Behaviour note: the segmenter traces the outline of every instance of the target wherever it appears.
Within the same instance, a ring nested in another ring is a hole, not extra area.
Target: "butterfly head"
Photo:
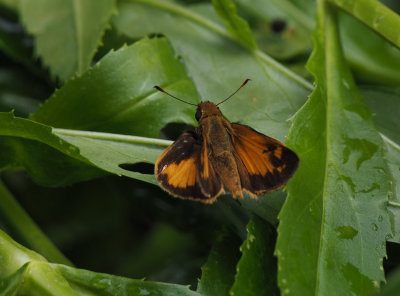
[[[200,102],[202,103],[198,104],[197,109],[195,116],[196,120],[199,122],[200,120],[209,116],[222,116],[222,114],[220,110],[216,104],[206,101],[208,102]]]

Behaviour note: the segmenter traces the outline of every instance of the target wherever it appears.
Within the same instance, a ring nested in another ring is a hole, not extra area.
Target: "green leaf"
[[[86,295],[87,291],[89,291],[95,295],[113,296],[116,295],[148,295],[171,296],[199,296],[201,295],[191,290],[186,286],[181,285],[147,281],[127,278],[101,273],[97,273],[86,270],[73,268],[62,265],[52,265],[54,269],[58,271],[79,293],[79,295]]]
[[[380,282],[384,280],[382,261],[385,254],[385,240],[391,236],[389,219],[386,206],[390,189],[387,167],[383,154],[383,143],[375,127],[371,114],[360,96],[341,52],[334,10],[323,1],[319,1],[317,13],[318,24],[314,36],[314,50],[308,65],[316,80],[316,88],[309,100],[294,118],[293,125],[288,137],[288,145],[298,153],[300,160],[299,170],[287,187],[288,193],[287,200],[280,214],[276,252],[278,259],[278,281],[282,292],[288,295],[365,295],[379,288]]]
[[[220,17],[225,23],[228,29],[232,34],[238,38],[238,40],[253,49],[257,48],[257,45],[253,37],[250,27],[246,21],[237,14],[237,10],[235,5],[232,0],[213,0],[213,5],[216,11]]]
[[[389,195],[389,199],[388,208],[391,214],[391,220],[393,237],[389,240],[395,242],[400,243],[400,144],[392,141],[392,140],[384,136],[383,137],[384,141],[385,139],[386,152],[385,154],[391,174],[392,186],[392,190]]]
[[[39,254],[24,247],[16,242],[4,232],[0,229],[0,261],[1,265],[0,272],[0,278],[3,278],[9,276],[15,272],[26,263],[31,261],[40,262],[46,262],[46,259]]]
[[[49,295],[59,296],[57,295],[66,296],[77,296],[81,293],[77,293],[64,277],[47,262],[37,261],[31,261],[26,264],[25,276],[19,288],[19,293],[23,295]]]
[[[104,31],[108,25],[108,21],[111,15],[114,11],[114,0],[89,0],[85,1],[61,0],[41,0],[37,1],[21,0],[19,3],[19,11],[21,20],[28,32],[35,37],[35,44],[36,54],[43,59],[44,64],[49,67],[52,74],[59,77],[63,80],[67,79],[75,73],[81,73],[88,68],[97,48],[99,45]]]
[[[121,1],[118,6],[119,14],[112,19],[113,25],[120,33],[132,38],[136,38],[153,33],[161,33],[168,37],[177,55],[182,57],[188,74],[193,80],[202,100],[208,100],[218,102],[225,98],[242,83],[245,78],[252,78],[251,82],[232,99],[221,105],[221,112],[230,120],[247,124],[259,131],[282,140],[290,127],[287,121],[303,103],[312,86],[301,78],[291,72],[258,50],[251,50],[242,46],[235,37],[225,30],[219,23],[213,20],[218,19],[210,5],[206,4],[184,7],[169,1],[150,0],[152,1]]]
[[[352,68],[356,75],[364,80],[377,82],[380,84],[398,86],[400,83],[400,50],[388,42],[377,33],[372,30],[355,18],[345,13],[340,13],[339,17],[341,41],[344,45],[344,50],[346,58],[350,61]]]
[[[239,201],[244,208],[262,218],[268,222],[272,225],[277,226],[279,221],[278,220],[278,215],[284,202],[287,194],[283,192],[283,190],[273,192],[269,193],[263,197],[255,199],[254,198],[245,196],[245,198]]]
[[[194,123],[194,107],[169,98],[164,94],[155,90],[153,85],[159,85],[168,91],[193,103],[197,102],[195,88],[186,75],[183,65],[178,61],[165,38],[146,38],[130,46],[125,46],[115,52],[111,52],[103,58],[92,68],[87,71],[81,76],[70,80],[47,100],[31,118],[54,127],[83,130],[94,130],[154,137],[158,136],[161,128],[171,121],[179,122]]]
[[[223,230],[214,244],[206,263],[202,266],[202,276],[199,282],[197,292],[205,296],[218,296],[229,295],[229,291],[234,281],[235,271],[235,267],[240,257],[239,246],[240,242],[237,237],[227,230]]]
[[[8,296],[17,295],[18,290],[24,279],[25,273],[26,273],[27,265],[24,265],[14,273],[6,277],[4,277],[0,278],[0,295],[3,296]]]
[[[400,89],[395,89],[387,87],[377,86],[373,86],[365,85],[360,87],[360,91],[365,99],[368,106],[374,116],[374,120],[380,133],[394,142],[398,144],[400,143],[400,134],[397,132],[400,128],[400,122],[398,119],[398,111],[400,107]]]
[[[12,113],[0,113],[0,169],[16,169],[25,168],[35,181],[41,184],[51,186],[58,186],[67,184],[101,175],[99,170],[88,166],[88,160],[81,156],[77,147],[69,144],[53,134],[50,127],[25,119],[14,117]]]
[[[400,137],[398,132],[400,129],[400,123],[398,119],[398,110],[400,110],[400,92],[386,87],[380,87],[366,86],[360,89],[370,109],[375,114],[374,119],[385,143],[385,157],[388,163],[391,174],[392,188],[392,194],[390,194],[388,208],[391,214],[393,233],[394,236],[389,240],[400,244],[400,159]]]
[[[104,170],[118,175],[122,175],[148,182],[154,184],[158,184],[153,173],[149,174],[143,174],[138,172],[123,168],[123,165],[130,165],[141,162],[148,163],[155,163],[158,157],[162,152],[171,142],[155,139],[103,133],[84,132],[69,130],[55,129],[54,133],[62,139],[71,144],[79,148],[80,155],[86,158],[94,165]]]
[[[154,163],[161,152],[171,141],[102,133],[85,132],[57,129],[53,130],[48,126],[29,120],[15,117],[10,113],[0,113],[0,135],[2,139],[0,143],[0,168],[17,168],[24,167],[37,183],[52,186],[59,186],[99,176],[103,174],[99,169],[119,175],[123,175],[157,184],[153,174],[149,175],[124,169],[118,165],[142,162]]]
[[[362,2],[355,0],[341,1],[343,0],[328,0],[328,1],[346,11],[350,14],[356,17],[395,45],[400,49],[400,37],[398,33],[398,29],[400,26],[400,16],[391,10],[379,1],[373,0],[363,0]]]
[[[235,277],[235,282],[230,292],[230,296],[275,295],[280,295],[276,282],[276,276],[277,272],[276,267],[276,260],[273,254],[275,242],[275,229],[269,224],[254,214],[247,227],[248,236],[241,246],[242,256],[237,266],[237,273]]]

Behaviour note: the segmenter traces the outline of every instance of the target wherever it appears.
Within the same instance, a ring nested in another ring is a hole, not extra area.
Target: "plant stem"
[[[0,178],[0,215],[1,221],[21,239],[26,246],[38,252],[51,262],[69,265],[69,266],[73,266],[71,262],[65,257],[28,215],[7,189],[7,188]]]
[[[255,50],[254,51],[254,55],[273,68],[277,70],[285,75],[289,78],[295,81],[305,88],[311,91],[315,90],[314,89],[314,86],[309,82],[282,65],[274,59],[272,58],[262,51],[258,49],[257,49]]]
[[[382,133],[380,133],[380,135],[386,144],[391,146],[398,151],[400,151],[400,145],[395,142],[386,136]]]
[[[57,128],[53,128],[52,131],[55,135],[61,135],[74,136],[90,138],[95,139],[109,140],[122,142],[126,142],[144,144],[163,146],[167,147],[172,144],[172,141],[143,137],[118,134],[99,132],[85,131],[65,129]]]
[[[221,26],[186,8],[182,6],[169,1],[159,0],[131,0],[131,1],[159,8],[160,9],[186,18],[201,25],[202,26],[220,35],[225,38],[232,40],[230,41],[238,42],[238,40]]]

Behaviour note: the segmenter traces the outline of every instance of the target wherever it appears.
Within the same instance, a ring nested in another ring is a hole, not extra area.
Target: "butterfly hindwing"
[[[284,186],[297,169],[299,160],[296,154],[282,143],[277,140],[262,134],[247,126],[236,123],[232,123],[233,135],[233,146],[238,159],[238,168],[241,179],[242,188],[253,196],[258,195],[276,190]]]
[[[173,195],[184,198],[199,200],[205,202],[213,202],[217,196],[221,193],[222,185],[216,177],[213,169],[207,155],[207,147],[195,132],[184,132],[172,145],[168,147],[158,159],[155,165],[155,171],[156,177],[162,187]]]

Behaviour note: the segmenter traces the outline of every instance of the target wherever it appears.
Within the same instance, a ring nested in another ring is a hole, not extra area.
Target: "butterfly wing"
[[[278,189],[284,186],[295,172],[298,166],[299,160],[296,154],[282,143],[275,139],[262,134],[247,126],[236,123],[232,123],[233,137],[233,146],[236,154],[239,172],[243,189],[253,196],[258,196]]]
[[[173,195],[178,197],[192,199],[208,203],[213,202],[219,194],[223,192],[222,184],[217,177],[207,155],[207,143],[204,143],[195,132],[184,132],[172,145],[168,147],[158,159],[155,165],[155,171],[156,177],[162,187]]]

